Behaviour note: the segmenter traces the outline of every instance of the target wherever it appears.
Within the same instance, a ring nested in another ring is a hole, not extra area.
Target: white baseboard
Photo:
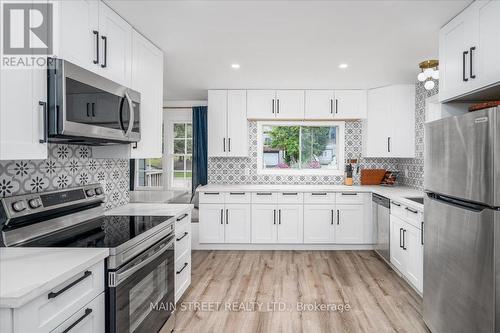
[[[199,223],[191,223],[192,243],[192,250],[374,250],[375,245],[371,244],[200,244],[199,242],[198,231]]]

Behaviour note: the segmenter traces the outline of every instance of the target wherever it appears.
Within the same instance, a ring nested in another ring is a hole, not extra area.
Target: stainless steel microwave
[[[140,131],[140,93],[123,86],[64,60],[51,58],[48,62],[48,101],[46,109],[46,129],[49,142],[71,144],[94,145],[103,145],[138,142],[141,138]]]

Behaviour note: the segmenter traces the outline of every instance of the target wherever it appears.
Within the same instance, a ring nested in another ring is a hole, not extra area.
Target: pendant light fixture
[[[439,64],[439,60],[427,60],[420,63],[419,66],[421,70],[417,77],[418,81],[425,82],[424,86],[426,90],[432,90],[435,86],[434,80],[439,80],[439,70],[438,68]]]

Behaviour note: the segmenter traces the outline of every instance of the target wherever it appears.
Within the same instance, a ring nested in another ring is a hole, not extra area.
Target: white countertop
[[[163,216],[175,216],[189,212],[193,209],[194,205],[190,204],[179,204],[157,203],[129,203],[129,204],[122,206],[106,211],[105,215],[140,215]]]
[[[187,192],[185,191],[165,191],[143,190],[136,191],[130,191],[130,203],[167,203],[181,196]]]
[[[17,308],[25,304],[43,294],[48,292],[65,281],[92,265],[108,257],[109,253],[109,249],[87,248],[0,248],[0,308]]]
[[[416,202],[406,199],[406,197],[424,197],[424,192],[420,190],[403,186],[396,186],[392,187],[376,185],[356,185],[352,186],[340,185],[263,185],[238,184],[230,185],[208,184],[197,189],[197,191],[202,192],[262,192],[266,191],[271,192],[313,192],[317,191],[332,192],[364,192],[375,193],[393,200],[415,209],[423,211],[424,206]]]

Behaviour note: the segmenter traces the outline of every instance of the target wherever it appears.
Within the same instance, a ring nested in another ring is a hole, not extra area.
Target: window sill
[[[292,169],[272,169],[270,170],[258,169],[257,172],[258,175],[276,175],[307,176],[344,176],[344,170],[330,170],[312,169],[308,170],[300,169],[302,170]]]

